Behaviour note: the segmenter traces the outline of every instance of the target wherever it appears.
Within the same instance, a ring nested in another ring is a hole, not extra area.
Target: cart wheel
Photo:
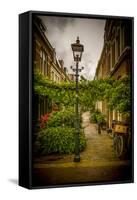
[[[124,136],[118,135],[117,135],[115,139],[115,152],[117,157],[119,158],[123,158],[125,154],[125,140]]]

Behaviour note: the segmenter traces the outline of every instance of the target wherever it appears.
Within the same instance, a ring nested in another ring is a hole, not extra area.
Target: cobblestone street
[[[91,124],[89,121],[89,113],[87,112],[83,114],[83,125],[85,134],[87,141],[87,147],[85,151],[81,153],[81,156],[82,160],[100,161],[116,161],[117,159],[114,153],[112,144],[112,140],[108,135],[106,132],[107,131],[102,131],[101,134],[98,134],[97,129],[97,124]]]
[[[97,133],[97,125],[89,123],[89,113],[87,112],[83,114],[83,120],[82,124],[87,141],[87,145],[85,150],[81,154],[81,159],[80,163],[73,163],[74,155],[57,156],[46,156],[35,160],[34,169],[34,178],[33,182],[39,184],[48,184],[46,185],[55,184],[59,184],[83,182],[87,182],[110,181],[115,181],[128,180],[131,175],[131,171],[128,160],[121,160],[117,159],[114,153],[112,140],[107,134],[105,130],[100,134]]]

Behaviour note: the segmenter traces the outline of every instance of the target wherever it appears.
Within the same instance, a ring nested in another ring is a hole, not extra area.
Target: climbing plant
[[[131,86],[130,77],[127,76],[119,80],[116,80],[112,78],[103,79],[99,80],[91,80],[83,81],[79,82],[79,103],[83,109],[92,109],[92,107],[94,107],[96,102],[99,101],[107,100],[108,104],[109,107],[118,111],[121,113],[129,113],[131,109]],[[42,75],[39,71],[35,71],[34,76],[34,92],[40,96],[49,96],[49,98],[51,98],[53,102],[66,106],[74,106],[75,104],[75,82],[68,82],[56,83],[50,80],[46,77]]]
[[[108,101],[109,107],[112,109],[116,109],[114,110],[118,111],[123,114],[129,116],[129,115],[131,111],[131,101],[132,103],[131,84],[130,77],[126,77],[124,78],[114,82],[113,87],[111,87],[109,92],[106,92],[106,100],[108,97]]]

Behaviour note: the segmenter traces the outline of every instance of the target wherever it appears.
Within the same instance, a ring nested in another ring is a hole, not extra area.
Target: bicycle
[[[121,123],[123,122],[119,122],[117,123],[116,123],[114,127],[114,131],[113,144],[116,156],[119,158],[123,158],[127,157],[129,150],[130,146],[131,134],[129,128],[130,127],[126,124]]]

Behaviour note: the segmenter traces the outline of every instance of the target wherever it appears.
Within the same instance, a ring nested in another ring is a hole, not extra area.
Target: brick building
[[[66,67],[65,69],[64,64],[63,60],[58,60],[56,56],[56,54],[55,47],[54,49],[46,36],[47,27],[46,29],[46,27],[40,18],[36,17],[34,17],[33,22],[33,59],[34,69],[38,69],[40,72],[51,80],[58,83],[65,81],[69,81],[69,76],[68,78]],[[53,106],[52,103],[51,99],[48,98],[48,95],[46,98],[38,97],[40,96],[35,96],[34,101],[34,107],[35,113],[34,115],[39,119],[41,115],[51,111]]]
[[[102,51],[96,70],[95,79],[102,79],[108,77],[114,77],[115,79],[119,79],[131,73],[132,67],[132,54],[131,50],[132,44],[132,24],[131,20],[125,19],[117,20],[119,19],[108,19],[106,21],[104,33],[104,43]],[[108,126],[111,127],[112,120],[116,120],[120,121],[123,120],[123,116],[119,113],[114,110],[112,111],[108,108],[107,103],[107,102],[102,101],[104,102],[97,102],[96,106],[100,111],[106,115]]]

